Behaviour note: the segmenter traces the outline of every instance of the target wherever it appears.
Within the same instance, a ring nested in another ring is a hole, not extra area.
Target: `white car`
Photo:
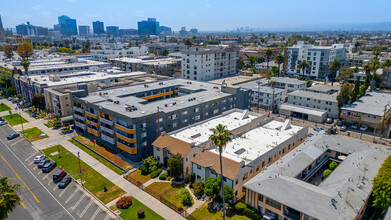
[[[353,129],[358,129],[358,125],[355,124],[350,127]]]
[[[365,125],[361,125],[360,128],[361,131],[366,131],[368,128],[369,127]]]
[[[41,161],[46,159],[46,156],[44,155],[39,155],[34,158],[34,163],[39,163]]]
[[[7,121],[3,120],[5,121],[0,121],[0,126],[3,125],[7,124]]]

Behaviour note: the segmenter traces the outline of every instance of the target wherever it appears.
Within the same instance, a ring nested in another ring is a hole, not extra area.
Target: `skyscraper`
[[[43,27],[37,26],[36,29],[36,35],[39,36],[48,36],[48,29],[47,27]]]
[[[79,35],[81,35],[85,36],[90,35],[90,26],[86,25],[82,25],[84,26],[79,26]]]
[[[1,15],[0,16],[0,30],[4,30],[2,22]]]
[[[71,19],[69,16],[63,15],[61,16],[59,16],[58,19],[61,29],[61,34],[65,36],[77,35],[77,26],[76,21],[75,19]]]
[[[104,23],[99,21],[95,21],[94,23],[93,21],[93,33],[96,34],[101,35],[99,34],[104,34]]]
[[[119,27],[117,26],[107,26],[106,29],[108,35],[111,35],[117,37],[115,36],[119,36]]]
[[[159,27],[159,22],[156,21],[156,18],[148,18],[147,21],[142,21],[138,22],[138,31],[139,35],[158,35],[160,34]]]
[[[5,34],[2,22],[1,15],[0,16],[0,39],[4,39],[5,38]]]
[[[34,26],[29,23],[31,22],[27,22],[27,24],[21,24],[16,26],[17,34],[21,35],[32,36],[36,36],[37,34],[37,28]]]

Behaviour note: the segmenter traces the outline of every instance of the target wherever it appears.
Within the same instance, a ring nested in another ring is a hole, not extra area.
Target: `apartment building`
[[[334,219],[362,219],[364,211],[369,204],[372,187],[372,181],[385,159],[390,155],[390,151],[383,147],[371,146],[366,143],[325,135],[316,135],[279,159],[243,185],[245,192],[245,203],[257,209],[265,219],[325,220]],[[324,170],[329,168],[327,164],[334,160],[338,165],[326,179],[322,179]]]
[[[264,123],[260,126],[249,126],[237,133],[227,145],[222,153],[223,179],[224,184],[232,188],[234,192],[234,203],[242,198],[245,194],[242,187],[243,185],[287,153],[295,149],[296,146],[303,142],[308,133],[308,127],[301,127],[292,125],[289,118],[284,122],[274,120]],[[205,147],[192,159],[192,171],[195,175],[197,180],[205,182],[208,178],[221,176],[220,167],[219,152],[217,147],[213,146],[211,148]]]
[[[391,68],[389,67],[385,68],[383,68],[382,78],[381,85],[385,87],[383,88],[391,89]]]
[[[249,90],[196,81],[181,79],[171,79],[131,86],[102,90],[98,92],[90,93],[84,90],[75,91],[71,93],[71,100],[73,107],[73,115],[77,131],[88,134],[120,153],[134,161],[140,161],[145,155],[153,155],[152,144],[162,131],[170,132],[220,114],[225,111],[235,108],[250,109],[250,94]]]
[[[324,79],[328,77],[331,72],[328,68],[329,63],[334,60],[337,59],[342,62],[345,60],[345,56],[346,50],[343,44],[334,44],[331,46],[317,46],[306,44],[302,41],[300,41],[296,44],[291,47],[288,47],[287,52],[285,55],[287,60],[285,69],[288,74],[295,74],[300,75],[307,74],[311,77]],[[299,62],[305,60],[309,62],[310,66],[305,72],[297,67]]]
[[[149,52],[148,48],[144,46],[139,46],[141,47],[131,47],[113,48],[107,47],[100,49],[91,49],[91,59],[97,61],[104,62],[108,62],[113,59],[118,58],[134,58],[142,56],[146,56],[150,53]]]
[[[180,72],[181,64],[180,65],[181,59],[162,57],[139,57],[137,58],[117,58],[110,60],[112,66],[121,68],[124,71],[144,71],[144,72],[167,76],[173,76],[175,72]]]
[[[186,49],[186,46],[182,44],[172,43],[166,43],[159,42],[155,43],[147,44],[149,51],[154,51],[160,56],[164,55],[163,54],[163,51],[166,50],[170,53],[180,52],[185,49]]]
[[[203,81],[207,81],[226,76],[237,74],[237,63],[239,59],[239,48],[234,46],[221,46],[217,47],[210,47],[206,48],[198,47],[192,47],[188,49],[182,51],[182,78],[187,79],[198,80]]]
[[[340,116],[348,125],[355,124],[359,127],[363,126],[367,126],[369,131],[383,135],[389,138],[391,131],[391,94],[383,92],[369,92],[369,93],[360,98],[360,99],[349,105],[342,106]]]

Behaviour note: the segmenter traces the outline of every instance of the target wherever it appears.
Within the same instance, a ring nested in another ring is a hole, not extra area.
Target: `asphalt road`
[[[54,169],[51,173],[45,174],[33,163],[34,157],[39,154],[25,138],[19,137],[10,141],[6,139],[6,136],[16,132],[8,125],[0,126],[0,177],[9,177],[12,184],[20,184],[21,188],[18,193],[21,199],[22,204],[17,206],[13,212],[9,215],[8,219],[28,220],[33,219],[59,219],[63,220],[88,219],[92,220],[97,219],[101,220],[113,219],[113,215],[108,213],[107,209],[100,204],[86,192],[77,183],[73,182],[64,189],[59,189],[57,185],[52,180],[52,175],[58,168]]]

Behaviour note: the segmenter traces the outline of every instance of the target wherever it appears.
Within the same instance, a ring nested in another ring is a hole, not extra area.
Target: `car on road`
[[[66,186],[70,184],[72,180],[72,178],[70,177],[66,177],[68,178],[64,178],[58,185],[59,188],[66,188]]]
[[[11,134],[6,137],[8,138],[6,139],[11,140],[20,136],[18,133],[13,133],[15,134]]]
[[[44,155],[39,155],[34,158],[34,163],[38,163],[41,162],[41,161],[46,159],[46,156]]]
[[[51,161],[51,162],[45,164],[42,168],[42,172],[44,173],[48,173],[52,171],[56,166],[56,162]]]
[[[332,124],[333,123],[333,119],[331,118],[327,118],[326,121],[327,124]]]
[[[43,166],[47,163],[52,162],[50,160],[46,159],[47,160],[42,160],[38,163],[37,168],[39,168],[39,169],[43,168]]]
[[[347,127],[345,126],[341,126],[340,129],[341,132],[343,132],[347,131]]]
[[[60,170],[56,171],[53,175],[53,181],[56,183],[61,181],[67,174],[65,171],[66,170]]]
[[[324,128],[317,126],[313,128],[314,130],[320,132],[318,131],[324,130],[322,129]]]
[[[361,125],[360,128],[361,131],[366,131],[368,128],[369,127],[365,125]]]
[[[0,121],[0,126],[8,124],[7,123],[7,121],[3,120]]]

